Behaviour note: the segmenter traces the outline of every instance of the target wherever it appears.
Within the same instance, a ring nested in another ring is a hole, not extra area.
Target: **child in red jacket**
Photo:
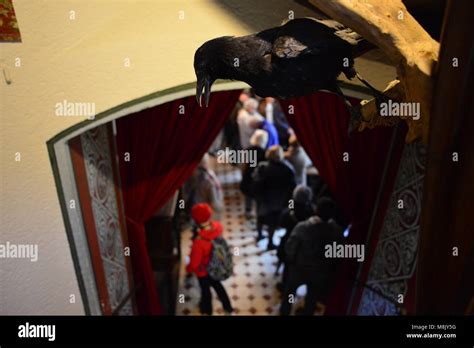
[[[190,273],[195,273],[198,279],[201,290],[200,310],[202,314],[212,315],[212,297],[210,287],[214,288],[220,301],[221,301],[226,314],[230,314],[233,310],[228,296],[225,289],[219,280],[215,280],[208,275],[207,268],[211,257],[212,247],[212,240],[222,235],[223,227],[219,222],[211,220],[212,214],[212,210],[208,204],[201,203],[193,206],[191,212],[192,217],[195,221],[199,228],[198,236],[194,239],[190,256],[190,262],[185,270]]]

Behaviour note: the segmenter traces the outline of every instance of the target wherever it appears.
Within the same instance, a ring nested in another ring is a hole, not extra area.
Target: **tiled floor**
[[[239,255],[234,257],[234,275],[225,281],[223,283],[231,299],[236,315],[278,315],[280,296],[274,285],[280,280],[281,275],[274,276],[277,263],[276,251],[265,252],[268,239],[264,239],[256,245],[255,238],[256,234],[255,225],[255,220],[249,221],[244,218],[244,199],[239,189],[239,185],[241,178],[240,170],[229,165],[221,164],[215,168],[223,188],[226,209],[222,219],[224,230],[224,236],[232,249],[237,248]],[[179,294],[184,294],[184,303],[178,303],[177,310],[177,315],[200,315],[198,305],[200,294],[198,282],[194,276],[189,278],[185,277],[185,259],[182,264]],[[183,258],[190,254],[191,243],[191,231],[183,231],[182,238]],[[222,306],[214,292],[213,298],[214,316],[223,314]],[[274,237],[274,242],[278,245],[280,236],[283,231],[278,231]],[[301,303],[301,298],[304,294],[304,287],[300,287],[297,298]]]

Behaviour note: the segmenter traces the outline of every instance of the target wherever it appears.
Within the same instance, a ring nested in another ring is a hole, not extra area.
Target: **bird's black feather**
[[[318,20],[310,18],[300,18],[289,21],[281,26],[265,30],[255,34],[239,37],[224,37],[211,40],[207,42],[196,51],[194,64],[198,80],[204,76],[212,82],[218,78],[244,81],[253,87],[258,95],[263,97],[270,96],[280,98],[285,98],[305,95],[321,89],[336,91],[337,78],[342,71],[349,79],[355,76],[354,63],[354,58],[358,53],[358,47],[365,45],[365,40],[359,35],[336,21],[328,20]]]

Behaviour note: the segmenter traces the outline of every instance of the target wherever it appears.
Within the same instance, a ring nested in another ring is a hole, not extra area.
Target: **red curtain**
[[[349,114],[341,98],[334,94],[326,92],[318,92],[308,96],[280,101],[291,126],[319,172],[322,179],[327,183],[334,198],[352,224],[347,243],[365,244],[368,230],[382,176],[386,158],[388,154],[393,131],[393,127],[379,127],[361,132],[354,132],[349,139],[348,132]],[[334,290],[331,294],[326,304],[326,314],[345,315],[359,263],[354,259],[346,259],[341,262]],[[356,104],[359,100],[351,98],[351,103]]]
[[[237,101],[240,91],[226,91],[212,94],[210,108],[200,108],[194,96],[177,100],[124,117],[117,120],[117,146],[126,219],[130,245],[135,286],[142,284],[143,288],[137,295],[137,303],[140,314],[160,314],[159,301],[147,248],[144,224],[157,210],[165,204],[190,175],[214,140]]]

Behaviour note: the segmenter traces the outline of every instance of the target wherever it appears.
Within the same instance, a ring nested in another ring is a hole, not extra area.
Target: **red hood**
[[[210,229],[203,229],[199,231],[199,235],[204,239],[209,240],[213,240],[222,234],[223,229],[222,226],[219,222],[215,221],[211,221],[211,225]]]

